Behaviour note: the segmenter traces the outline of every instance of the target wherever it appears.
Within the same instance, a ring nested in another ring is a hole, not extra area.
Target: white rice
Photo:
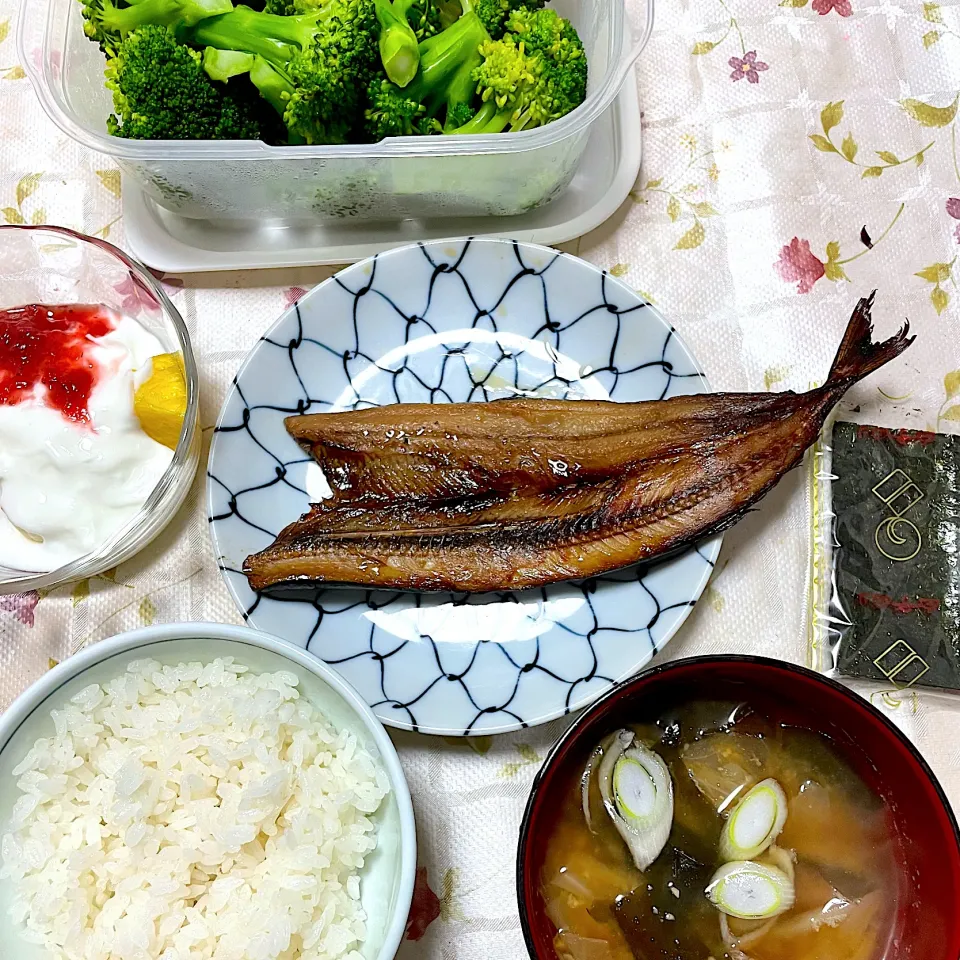
[[[385,772],[349,732],[338,732],[299,694],[294,673],[253,674],[228,658],[168,667],[149,660],[135,662],[109,683],[89,686],[52,714],[57,736],[38,740],[14,771],[21,792],[3,840],[1,877],[12,881],[15,895],[11,913],[26,940],[46,946],[52,960],[360,960],[366,918],[360,903],[360,870],[376,843],[373,815],[390,788]]]

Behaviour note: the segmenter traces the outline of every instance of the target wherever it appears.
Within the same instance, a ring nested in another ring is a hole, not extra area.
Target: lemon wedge
[[[151,359],[152,369],[149,377],[136,389],[134,397],[134,410],[144,432],[158,443],[175,450],[181,433],[187,406],[186,378],[182,358],[179,353],[168,353],[155,356]]]

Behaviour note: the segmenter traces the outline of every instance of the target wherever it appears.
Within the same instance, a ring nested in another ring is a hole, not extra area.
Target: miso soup
[[[744,703],[696,702],[611,734],[584,760],[583,776],[568,783],[558,799],[558,819],[548,842],[540,885],[549,916],[556,928],[555,949],[560,960],[884,960],[897,910],[897,882],[892,839],[882,803],[840,758],[826,737],[761,716]]]

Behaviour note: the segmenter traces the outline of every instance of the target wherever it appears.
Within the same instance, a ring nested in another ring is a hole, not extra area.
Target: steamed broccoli
[[[259,55],[207,47],[203,55],[203,67],[209,77],[217,81],[225,81],[233,77],[246,75],[264,100],[274,109],[276,118],[282,123],[290,100],[296,91],[290,80]],[[302,145],[305,141],[301,135],[287,130],[284,137],[274,136],[274,140],[285,141],[287,145]]]
[[[483,61],[473,75],[483,104],[473,118],[456,128],[446,127],[445,132],[459,134],[514,132],[546,125],[564,116],[585,101],[587,86],[587,63],[582,42],[571,24],[551,9],[518,9],[508,16],[505,35],[499,40],[489,40],[480,46]]]
[[[406,17],[420,41],[424,40],[441,32],[445,27],[444,21],[443,0],[410,0],[407,6]]]
[[[86,34],[99,43],[107,58],[107,85],[113,92],[116,109],[107,126],[114,135],[139,138],[190,139],[257,138],[277,144],[344,144],[398,136],[519,131],[549,123],[574,109],[585,98],[587,66],[582,43],[570,23],[544,7],[546,0],[81,0]]]
[[[480,134],[527,130],[554,121],[579,106],[586,97],[587,65],[581,40],[572,25],[551,9],[519,6],[505,17],[503,37],[493,41],[475,8],[470,10],[445,31],[419,45],[421,68],[413,81],[404,88],[386,81],[374,81],[368,93],[367,132],[375,141],[385,137],[435,134]]]
[[[377,35],[374,0],[326,0],[310,13],[289,16],[257,12],[242,6],[222,15],[205,19],[184,35],[188,41],[199,46],[251,54],[258,58],[250,79],[265,93],[264,84],[271,92],[272,102],[283,107],[283,118],[293,141],[316,143],[345,143],[354,138],[362,122],[364,92],[378,65]]]
[[[401,87],[408,85],[415,77],[419,63],[418,43],[440,32],[442,23],[441,9],[433,0],[375,0],[377,17],[380,25],[379,46],[383,68],[389,80]]]
[[[239,139],[260,139],[262,135],[259,100],[254,90],[249,97],[237,95],[225,84],[216,83],[204,72],[200,54],[176,42],[170,31],[164,26],[144,26],[133,31],[118,43],[106,67],[107,87],[113,91],[114,113],[108,120],[108,131],[115,136],[136,139],[201,139],[206,140]]]
[[[492,38],[500,39],[505,32],[507,20],[514,11],[526,9],[531,10],[538,10],[545,6],[546,0],[460,0],[464,12],[471,11],[475,12]]]
[[[401,87],[407,86],[415,77],[419,66],[418,38],[407,18],[407,8],[412,5],[413,0],[374,0],[377,18],[380,24],[379,47],[382,65],[388,79]]]
[[[204,18],[224,13],[233,9],[232,0],[134,0],[129,5],[117,6],[110,0],[82,0],[85,34],[100,44],[102,50],[109,56],[129,33],[141,26],[153,25],[174,28],[194,25]]]
[[[264,0],[262,6],[258,6],[259,0],[255,3],[251,0],[241,0],[245,5],[263,12],[290,16],[315,12],[328,2],[328,0]]]
[[[476,14],[470,11],[441,33],[419,44],[420,69],[413,81],[405,89],[384,80],[375,80],[370,86],[368,93],[370,105],[366,112],[368,134],[375,142],[390,136],[422,135],[442,132],[445,123],[472,116],[474,112],[471,106],[476,94],[475,71],[482,65],[481,48],[490,38]]]

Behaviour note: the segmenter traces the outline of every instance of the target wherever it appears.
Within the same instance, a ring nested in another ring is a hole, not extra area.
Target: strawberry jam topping
[[[114,329],[115,323],[109,311],[100,305],[56,305],[30,304],[0,311],[0,405],[14,405],[34,397],[38,386],[43,386],[42,399],[46,405],[57,410],[68,420],[83,423],[89,422],[89,398],[98,381],[100,369],[92,354],[95,338],[103,337]]]

